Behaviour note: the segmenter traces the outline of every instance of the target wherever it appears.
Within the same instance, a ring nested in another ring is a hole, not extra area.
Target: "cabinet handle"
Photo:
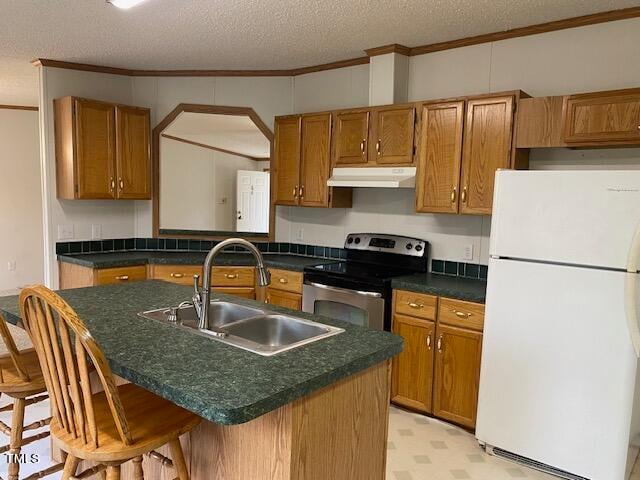
[[[116,276],[115,278],[120,281],[127,281],[129,280],[129,276],[127,275],[119,275],[121,276]]]
[[[426,345],[429,351],[430,349],[431,351],[431,346],[432,340],[431,335],[430,333],[427,337],[426,341]]]
[[[184,276],[184,274],[180,273],[172,273],[169,275],[173,278],[183,278]]]
[[[376,151],[378,155],[381,155],[381,140],[378,140],[376,143]]]
[[[457,198],[457,189],[458,188],[454,187],[451,193],[451,203],[455,203]]]
[[[110,182],[110,189],[112,192],[115,188],[115,181],[113,177],[111,177]]]
[[[298,197],[298,185],[295,185],[294,189],[293,190],[293,195],[294,199]]]
[[[288,282],[289,281],[285,278],[280,278],[279,281],[279,283],[283,284],[287,284]]]
[[[230,279],[234,279],[238,277],[238,275],[236,274],[224,274],[225,278]]]
[[[300,186],[299,190],[299,194],[300,198],[303,198],[304,194],[304,185]]]
[[[420,309],[424,308],[424,305],[422,304],[417,303],[413,302],[408,302],[407,305],[412,308],[415,309]]]
[[[440,335],[437,341],[437,350],[439,353],[442,352],[443,340],[443,335]]]
[[[360,144],[361,153],[364,155],[365,153],[365,147],[366,141],[363,139]]]
[[[467,199],[467,187],[464,187],[464,188],[461,195],[461,199],[463,203],[466,203]]]
[[[119,178],[119,188],[122,190],[124,187],[124,183],[122,179],[123,178]]]
[[[640,130],[640,123],[637,127],[638,130]]]
[[[465,319],[469,318],[473,314],[460,311],[458,311],[454,309],[453,312],[457,317]]]

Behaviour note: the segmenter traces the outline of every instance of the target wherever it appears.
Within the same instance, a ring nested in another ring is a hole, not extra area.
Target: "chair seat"
[[[51,435],[61,443],[61,448],[75,457],[100,462],[121,461],[130,459],[160,447],[169,441],[190,430],[200,422],[200,417],[134,384],[119,385],[118,390],[133,441],[132,445],[124,445],[114,423],[104,391],[93,395],[93,403],[98,434],[98,447],[83,442],[82,438],[75,438],[65,430],[61,424],[54,418],[50,424]]]
[[[23,366],[30,378],[29,383],[22,380],[17,372],[10,356],[6,355],[0,357],[0,369],[2,373],[0,384],[0,392],[10,396],[22,398],[32,395],[44,392],[46,388],[36,351],[32,349],[20,351],[20,356]]]

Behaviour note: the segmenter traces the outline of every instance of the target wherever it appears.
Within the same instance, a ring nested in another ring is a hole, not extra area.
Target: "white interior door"
[[[637,360],[625,319],[625,272],[536,263],[490,258],[476,437],[488,444],[584,477],[596,480],[624,479],[630,435],[638,434],[636,425],[631,428],[637,370]]]
[[[237,173],[237,193],[236,230],[239,232],[254,232],[267,233],[269,228],[269,173],[257,171],[245,171],[239,170]]]

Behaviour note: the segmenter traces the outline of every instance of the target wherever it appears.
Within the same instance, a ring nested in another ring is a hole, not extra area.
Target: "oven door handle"
[[[331,291],[346,293],[354,293],[363,296],[371,297],[376,298],[381,298],[383,294],[376,292],[372,292],[346,289],[342,288],[334,287],[314,282],[308,282],[307,284],[315,287],[320,288]]]

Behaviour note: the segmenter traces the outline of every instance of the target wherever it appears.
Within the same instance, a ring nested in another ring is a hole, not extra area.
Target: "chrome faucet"
[[[215,329],[209,327],[209,309],[211,282],[211,276],[214,260],[217,255],[228,246],[236,245],[241,246],[248,250],[255,257],[258,276],[257,282],[259,286],[267,286],[270,282],[270,274],[264,265],[264,260],[261,253],[253,244],[246,240],[238,238],[231,238],[221,242],[211,249],[207,255],[204,264],[203,271],[203,284],[201,289],[198,288],[198,276],[194,276],[194,290],[193,303],[199,319],[198,328],[211,330],[214,334],[218,333],[222,336],[226,335],[224,331]]]

